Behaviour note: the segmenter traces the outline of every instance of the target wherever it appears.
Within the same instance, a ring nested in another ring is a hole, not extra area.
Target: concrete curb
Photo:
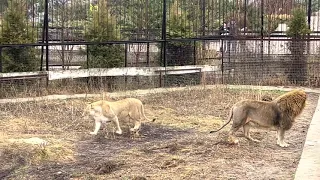
[[[320,178],[320,98],[319,98],[317,106],[311,122],[308,131],[303,149],[303,151],[296,172],[295,176],[295,180],[319,180]]]
[[[320,89],[319,88],[315,88],[311,89],[312,88],[296,87],[288,87],[280,86],[276,87],[272,86],[262,86],[240,85],[201,85],[199,86],[184,87],[170,88],[158,88],[143,90],[124,91],[120,92],[108,93],[104,93],[104,95],[106,95],[109,97],[122,97],[128,95],[133,95],[138,96],[156,93],[167,92],[176,91],[180,91],[190,89],[205,89],[220,88],[241,89],[264,90],[274,90],[289,91],[295,89],[302,89],[309,93],[320,93]],[[38,97],[24,98],[1,99],[0,100],[0,104],[10,103],[25,102],[39,101],[50,100],[63,100],[67,99],[86,98],[103,97],[103,92],[100,94],[84,94],[62,95],[51,95]]]

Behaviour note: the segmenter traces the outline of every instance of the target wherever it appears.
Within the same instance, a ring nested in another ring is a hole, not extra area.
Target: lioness
[[[234,104],[230,111],[227,123],[217,130],[209,132],[211,133],[216,132],[220,130],[226,126],[233,118],[233,123],[231,128],[229,132],[229,136],[233,136],[236,131],[243,126],[244,136],[250,140],[254,141],[259,142],[258,140],[251,138],[250,133],[250,127],[256,127],[265,128],[277,131],[278,138],[277,140],[277,144],[282,147],[286,147],[290,146],[284,141],[284,136],[285,132],[291,128],[296,117],[301,113],[305,106],[307,96],[305,92],[301,90],[293,90],[293,91],[286,93],[271,101],[244,100],[237,102],[239,103]]]
[[[95,128],[93,132],[90,132],[90,134],[95,135],[97,135],[102,123],[106,123],[112,121],[116,126],[116,133],[118,134],[122,134],[122,131],[120,127],[119,120],[120,119],[128,118],[134,120],[134,127],[129,130],[132,132],[136,132],[140,129],[141,123],[141,119],[146,119],[144,120],[151,121],[145,116],[144,111],[144,107],[141,101],[135,98],[127,98],[121,100],[112,102],[108,101],[102,100],[95,102],[92,103],[87,106],[86,111],[89,111],[89,115],[95,120]],[[156,120],[154,119],[153,118],[152,122]]]

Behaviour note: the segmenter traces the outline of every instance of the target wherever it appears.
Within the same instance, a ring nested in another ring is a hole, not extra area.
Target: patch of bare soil
[[[31,103],[9,104],[4,107],[0,107],[0,111],[4,117],[0,124],[0,130],[3,134],[0,140],[0,159],[5,161],[0,162],[0,177],[6,179],[130,179],[134,180],[159,179],[293,179],[300,157],[308,128],[317,103],[318,95],[308,94],[307,106],[303,112],[298,118],[292,129],[288,131],[285,137],[290,146],[286,148],[282,148],[276,145],[276,132],[263,130],[253,130],[252,137],[259,139],[260,143],[251,142],[243,137],[240,129],[237,134],[240,140],[240,145],[231,145],[225,142],[226,133],[230,125],[221,131],[210,135],[209,131],[218,128],[225,122],[229,109],[236,101],[247,98],[254,99],[259,99],[265,94],[276,97],[284,92],[264,91],[218,89],[190,90],[183,92],[171,92],[138,97],[145,103],[147,116],[157,118],[156,122],[143,124],[139,137],[135,137],[129,134],[129,123],[122,123],[124,135],[115,135],[112,124],[108,124],[95,138],[88,133],[93,130],[93,121],[81,116],[82,110],[86,102],[79,100],[57,101]],[[13,145],[5,140],[11,138],[35,137],[46,139],[50,143],[45,147]],[[86,99],[90,102],[94,99]]]

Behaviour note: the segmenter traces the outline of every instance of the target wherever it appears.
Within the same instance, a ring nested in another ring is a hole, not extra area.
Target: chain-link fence
[[[235,1],[219,0],[73,0],[4,0],[0,6],[0,69],[2,73],[44,71],[47,77],[40,73],[8,74],[1,74],[1,96],[13,96],[19,92],[39,94],[58,93],[79,93],[105,90],[109,91],[170,86],[180,86],[204,84],[242,84],[319,86],[320,77],[319,70],[319,35],[320,2],[313,0],[302,1],[284,0],[265,0],[257,1],[241,0]],[[301,9],[303,24],[292,24],[297,9]],[[288,26],[304,28],[298,36]]]

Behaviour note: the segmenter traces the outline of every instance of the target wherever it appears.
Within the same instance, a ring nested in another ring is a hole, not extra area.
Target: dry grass
[[[124,135],[116,137],[112,132],[112,124],[108,124],[106,137],[98,136],[94,138],[88,134],[93,128],[93,121],[81,115],[86,103],[99,99],[79,99],[5,104],[0,107],[2,119],[0,123],[0,155],[1,163],[0,173],[15,179],[23,177],[34,179],[60,176],[77,179],[86,178],[100,178],[119,179],[118,174],[124,173],[123,179],[154,179],[190,178],[201,171],[201,167],[195,158],[205,159],[205,155],[213,151],[212,147],[216,144],[199,137],[211,130],[221,126],[226,118],[230,107],[237,101],[243,99],[260,99],[264,95],[275,97],[284,92],[274,91],[241,90],[222,88],[196,90],[192,88],[184,91],[153,94],[139,97],[145,104],[147,117],[157,117],[157,122],[145,124],[142,129],[142,137],[136,139],[128,138],[129,126],[123,123]],[[38,137],[47,141],[48,145],[44,146],[8,141],[8,139],[24,139],[32,137]],[[72,173],[55,174],[58,170],[50,163],[56,163],[71,164]],[[48,167],[46,173],[36,170],[34,166]],[[142,163],[144,168],[140,174],[133,171],[140,168]],[[192,136],[187,139],[181,138],[192,132]],[[225,146],[220,136],[216,139],[221,139],[220,143]],[[145,168],[146,164],[153,165]],[[133,97],[129,93],[127,97]],[[178,140],[172,142],[172,138]],[[148,173],[153,174],[151,178]]]
[[[96,77],[86,78],[67,79],[51,80],[48,83],[46,78],[38,79],[29,79],[9,80],[4,82],[0,84],[0,98],[11,98],[32,97],[36,97],[49,95],[56,94],[79,94],[90,93],[92,94],[104,92],[132,90],[138,89],[148,89],[158,87],[159,83],[159,79],[158,76],[152,76],[148,77],[144,76],[124,77]]]
[[[242,90],[222,88],[211,89],[195,90],[191,89],[183,92],[171,92],[158,94],[154,94],[149,96],[140,97],[145,104],[147,104],[147,113],[151,116],[161,116],[157,122],[163,125],[177,127],[177,128],[188,129],[192,128],[204,132],[208,131],[213,128],[219,127],[224,119],[226,119],[230,107],[236,102],[243,99],[255,99],[260,100],[263,95],[267,95],[273,97],[275,97],[282,92],[266,92],[255,90]]]

